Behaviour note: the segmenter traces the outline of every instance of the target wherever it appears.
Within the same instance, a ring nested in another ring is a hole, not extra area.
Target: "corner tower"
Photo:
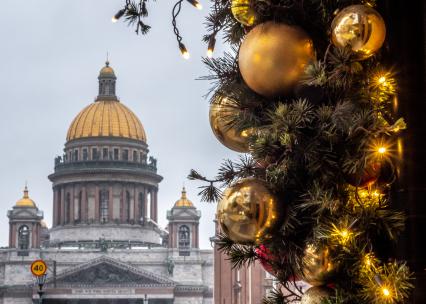
[[[199,220],[201,216],[201,212],[197,210],[190,200],[187,197],[185,187],[182,190],[181,198],[176,201],[172,209],[167,212],[169,239],[168,238],[169,243],[168,247],[171,249],[175,249],[179,256],[190,256],[192,251],[199,249]]]
[[[163,178],[157,174],[156,160],[152,157],[147,157],[149,151],[145,132],[142,124],[136,115],[118,100],[115,87],[117,77],[107,61],[98,76],[99,84],[98,95],[94,102],[83,109],[72,122],[68,130],[63,156],[55,159],[55,171],[49,177],[53,184],[53,225],[50,231],[50,246],[64,246],[71,244],[82,246],[96,246],[101,238],[111,247],[135,246],[161,246],[161,232],[157,225],[157,202],[158,184]]]
[[[14,248],[18,249],[18,255],[28,255],[28,251],[31,249],[36,249],[40,248],[41,242],[41,238],[43,214],[37,207],[33,200],[29,196],[27,186],[25,186],[23,197],[17,201],[13,209],[8,211],[9,225],[9,248]]]

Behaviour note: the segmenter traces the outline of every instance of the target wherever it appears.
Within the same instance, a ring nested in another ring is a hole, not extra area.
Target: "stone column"
[[[72,188],[70,200],[70,217],[69,221],[72,225],[74,223],[75,215],[75,187],[73,183]]]
[[[95,216],[95,222],[100,222],[100,200],[99,191],[99,187],[97,184],[95,187],[95,204],[94,208],[95,208],[94,212]]]
[[[114,209],[113,200],[113,186],[111,185],[109,185],[108,190],[109,195],[108,208],[108,216],[109,222],[113,222],[113,207]]]
[[[195,226],[196,242],[196,248],[199,248],[199,223],[196,223]]]
[[[124,187],[125,186],[121,185],[121,189],[120,206],[120,219],[121,223],[126,223],[126,218],[125,201],[125,192]]]
[[[81,220],[83,221],[87,221],[88,219],[88,207],[87,190],[85,184],[82,188],[82,204],[81,202],[82,209],[81,214],[82,218]]]
[[[135,183],[133,190],[133,196],[134,214],[134,218],[136,223],[140,223],[140,213],[139,202],[139,198],[137,188]]]
[[[144,212],[143,217],[144,215],[144,220],[148,218],[149,216],[147,212],[148,208],[147,209],[148,205],[148,200],[147,202],[148,196],[148,190],[145,186],[144,191]]]
[[[158,191],[156,188],[154,191],[154,220],[157,224],[158,222]]]
[[[57,192],[56,188],[54,188],[53,193],[53,221],[52,225],[53,227],[57,225]]]
[[[60,220],[59,218],[60,225],[64,225],[65,221],[65,187],[60,187]]]
[[[150,218],[155,221],[155,215],[154,198],[154,190],[152,189],[150,189]]]
[[[14,247],[12,236],[12,230],[13,228],[12,223],[9,223],[9,247],[12,248]]]

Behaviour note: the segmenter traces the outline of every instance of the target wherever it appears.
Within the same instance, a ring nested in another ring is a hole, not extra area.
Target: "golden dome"
[[[16,206],[23,207],[30,207],[34,208],[36,207],[35,202],[31,199],[29,198],[27,186],[25,186],[24,190],[24,194],[23,198],[19,200],[16,202]]]
[[[106,61],[106,65],[100,70],[100,75],[99,75],[100,77],[105,76],[112,76],[116,77],[115,76],[114,70],[109,66],[109,61]]]
[[[185,187],[184,186],[182,190],[182,194],[181,198],[177,201],[176,201],[174,206],[177,207],[194,207],[192,202],[188,199],[187,199]]]
[[[129,138],[132,139],[146,141],[146,135],[142,124],[135,114],[128,108],[118,101],[114,100],[97,101],[84,108],[75,118],[68,129],[67,137],[67,141],[89,137],[108,137],[108,136]]]

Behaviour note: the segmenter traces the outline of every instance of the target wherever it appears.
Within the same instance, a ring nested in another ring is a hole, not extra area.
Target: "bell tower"
[[[192,251],[199,249],[199,220],[201,216],[201,212],[197,210],[191,201],[187,198],[185,189],[183,186],[181,197],[174,205],[172,209],[167,212],[167,218],[169,222],[168,227],[169,234],[168,245],[169,248],[174,249],[178,252],[179,256],[190,256]]]
[[[9,225],[9,247],[18,249],[18,255],[28,255],[28,251],[31,249],[36,249],[40,248],[41,243],[40,241],[42,229],[43,212],[39,210],[33,200],[29,196],[27,186],[25,186],[23,197],[15,203],[12,209],[8,211]]]

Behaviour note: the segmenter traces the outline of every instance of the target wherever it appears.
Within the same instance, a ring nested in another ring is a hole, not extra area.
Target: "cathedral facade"
[[[0,250],[0,304],[21,304],[38,303],[38,297],[30,267],[33,260],[42,259],[47,263],[48,269],[43,298],[45,304],[137,303],[152,304],[213,304],[213,250],[199,250],[199,221],[201,214],[187,197],[184,188],[180,198],[167,213],[168,227],[164,229],[158,225],[158,187],[162,178],[157,172],[157,160],[148,154],[147,138],[143,126],[135,114],[118,100],[115,90],[116,78],[114,71],[107,62],[100,72],[98,98],[78,114],[69,127],[63,155],[55,159],[54,172],[49,176],[53,189],[53,212],[52,227],[48,228],[43,220],[43,213],[29,195],[26,187],[23,196],[7,213],[9,220],[9,247]]]

